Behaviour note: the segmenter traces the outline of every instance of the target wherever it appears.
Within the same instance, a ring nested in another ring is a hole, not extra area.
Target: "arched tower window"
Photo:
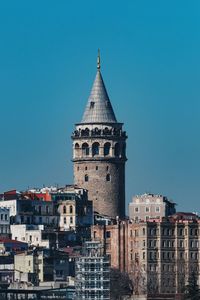
[[[73,207],[74,206],[70,205],[70,214],[74,213],[73,212]]]
[[[85,182],[87,182],[89,181],[89,177],[86,173],[84,178],[85,180]]]
[[[80,147],[78,143],[76,143],[75,146],[75,157],[79,156]]]
[[[66,206],[63,206],[63,213],[66,214]]]
[[[110,150],[111,144],[107,142],[107,143],[104,144],[104,156],[106,156],[110,155]]]
[[[89,136],[89,128],[86,128],[85,131],[85,136]]]
[[[110,181],[111,179],[110,174],[107,174],[106,177],[106,181]]]
[[[100,155],[99,154],[99,144],[100,143],[97,142],[93,143],[92,148],[92,156]]]
[[[114,151],[114,155],[117,157],[121,156],[120,155],[120,147],[119,143],[116,143],[115,146]]]
[[[83,143],[82,148],[82,152],[83,156],[88,156],[89,154],[89,145],[87,143]]]

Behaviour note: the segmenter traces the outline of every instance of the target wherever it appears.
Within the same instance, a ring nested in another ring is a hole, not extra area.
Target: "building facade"
[[[102,242],[105,248],[106,254],[110,256],[111,267],[120,269],[123,272],[128,272],[134,283],[134,292],[137,294],[177,294],[181,293],[188,281],[189,276],[194,272],[200,284],[200,258],[199,253],[200,231],[200,222],[196,215],[192,214],[177,214],[172,217],[161,220],[156,219],[148,222],[137,222],[123,221],[116,224],[105,226],[93,225],[92,238]]]
[[[88,201],[88,195],[87,190],[78,187],[73,185],[70,185],[63,188],[57,189],[57,191],[51,193],[52,201],[57,208],[58,218],[58,222],[59,230],[63,231],[74,230],[78,230],[83,227],[86,228],[93,224],[93,210],[92,201]]]
[[[110,265],[108,257],[104,255],[103,250],[102,244],[96,240],[92,242],[86,242],[84,247],[84,251],[83,255],[76,260],[76,299],[79,300],[85,299],[86,300],[93,300],[97,299],[108,300],[110,299],[110,275],[109,277],[110,269]]]
[[[7,236],[7,238],[10,234],[10,216],[9,209],[5,207],[0,207],[0,231],[1,237],[3,236]]]
[[[129,218],[135,221],[145,221],[149,219],[156,219],[154,218],[162,219],[162,217],[167,217],[167,216],[175,214],[176,211],[175,206],[176,204],[171,201],[169,201],[167,197],[160,195],[145,193],[146,194],[134,196],[131,203],[129,203]]]
[[[100,56],[98,56],[97,69],[97,73],[81,123],[77,124],[72,136],[73,144],[74,181],[75,184],[88,190],[88,198],[93,201],[94,211],[104,215],[108,215],[113,217],[120,216],[122,219],[125,215],[125,173],[126,151],[126,132],[122,130],[123,124],[117,121],[110,101],[106,90],[100,70]]]

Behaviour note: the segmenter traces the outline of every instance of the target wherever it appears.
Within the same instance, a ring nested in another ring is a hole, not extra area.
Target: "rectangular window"
[[[150,208],[148,207],[146,207],[145,210],[146,212],[150,212]]]
[[[160,208],[161,207],[157,206],[155,211],[158,212],[160,212]]]
[[[111,232],[110,231],[106,231],[106,238],[110,238],[111,236]]]
[[[139,207],[135,207],[135,212],[138,213],[139,211]]]

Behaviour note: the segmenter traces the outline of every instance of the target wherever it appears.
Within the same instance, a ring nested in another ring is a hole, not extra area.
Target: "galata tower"
[[[100,54],[98,54],[97,63],[97,72],[89,98],[81,122],[75,125],[75,130],[72,135],[73,145],[74,182],[75,184],[88,190],[88,198],[93,201],[94,211],[104,215],[114,217],[118,216],[122,219],[125,215],[125,172],[126,152],[126,133],[122,128],[124,123],[117,122],[100,70]]]

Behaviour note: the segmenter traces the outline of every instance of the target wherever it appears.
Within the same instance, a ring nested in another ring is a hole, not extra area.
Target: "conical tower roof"
[[[106,89],[100,70],[100,55],[98,55],[97,64],[97,72],[93,85],[88,101],[86,107],[81,123],[116,123],[117,121],[108,95]]]

